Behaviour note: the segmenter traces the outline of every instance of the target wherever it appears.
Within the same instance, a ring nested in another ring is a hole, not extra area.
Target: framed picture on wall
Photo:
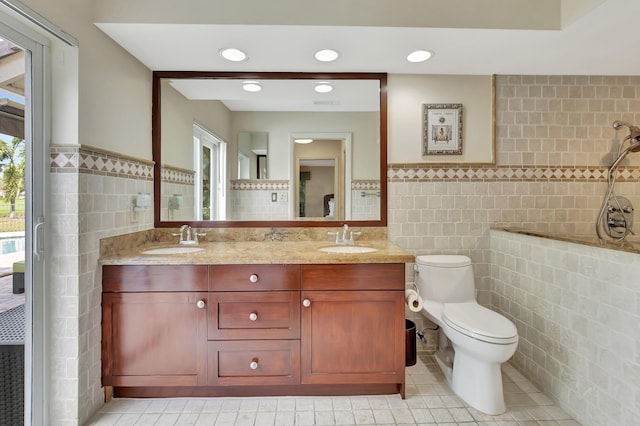
[[[462,155],[462,141],[463,113],[462,104],[423,104],[423,156],[432,155]]]

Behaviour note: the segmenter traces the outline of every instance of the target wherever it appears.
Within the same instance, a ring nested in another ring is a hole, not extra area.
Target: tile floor
[[[507,412],[498,416],[489,416],[467,406],[452,393],[432,356],[419,353],[417,365],[407,368],[407,386],[406,399],[402,400],[399,395],[381,396],[214,398],[138,399],[115,399],[105,405],[91,420],[87,425],[256,425],[403,425],[526,426],[543,425],[580,426],[510,365],[503,366],[504,386]]]

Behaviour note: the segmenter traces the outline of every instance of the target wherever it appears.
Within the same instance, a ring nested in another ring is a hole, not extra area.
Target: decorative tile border
[[[153,180],[153,162],[129,157],[108,151],[88,146],[76,145],[53,145],[50,150],[50,173],[85,173],[148,180]]]
[[[504,166],[421,164],[389,164],[387,174],[389,181],[396,182],[419,181],[457,181],[461,180],[470,181],[567,181],[594,182],[606,182],[607,178],[608,168],[604,167],[564,167],[560,166],[554,167],[518,166],[514,167]],[[617,182],[640,182],[640,169],[636,167],[620,167],[617,178]]]
[[[195,171],[194,171],[165,165],[161,167],[161,181],[164,183],[173,183],[189,185],[195,185]]]
[[[351,189],[354,190],[380,190],[380,181],[378,180],[352,180],[351,185]]]
[[[231,180],[230,185],[230,190],[270,190],[268,191],[277,190],[289,190],[289,180]]]

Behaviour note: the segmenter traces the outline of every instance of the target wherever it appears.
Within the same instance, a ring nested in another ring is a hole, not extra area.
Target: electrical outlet
[[[280,198],[282,202],[287,202],[288,198],[288,193],[286,192],[281,192],[280,194]]]

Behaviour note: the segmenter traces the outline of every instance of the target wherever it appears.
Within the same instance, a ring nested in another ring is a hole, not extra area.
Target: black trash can
[[[416,326],[414,322],[405,318],[405,338],[406,342],[405,351],[405,366],[411,366],[415,365],[417,361],[416,346]]]

